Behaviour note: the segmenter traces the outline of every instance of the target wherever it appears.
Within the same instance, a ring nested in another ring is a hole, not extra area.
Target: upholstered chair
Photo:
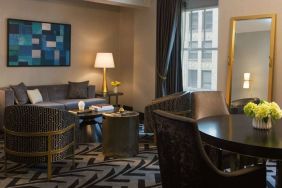
[[[192,112],[192,118],[196,120],[203,118],[220,115],[228,115],[229,113],[223,92],[219,91],[199,91],[191,93]],[[237,157],[236,154],[230,152],[226,152],[208,145],[204,144],[204,147],[208,155],[214,164],[221,169],[233,167],[231,168],[235,170],[235,166],[237,166],[238,161],[236,161]]]
[[[211,116],[222,115],[227,115],[230,113],[229,112],[225,99],[223,92],[219,91],[199,91],[197,92],[192,92],[191,94],[192,108],[192,118],[196,120],[207,117]]]
[[[15,105],[13,106],[9,106],[5,108],[4,121],[4,127],[5,137],[4,141],[5,161],[5,171],[7,167],[7,160],[15,162],[30,164],[39,163],[47,163],[48,173],[48,179],[51,180],[52,170],[52,162],[54,162],[63,159],[67,156],[72,155],[74,158],[75,142],[75,126],[76,120],[75,116],[66,111],[30,105]]]
[[[223,115],[230,115],[225,99],[225,97],[222,91],[199,91],[191,93],[192,112],[192,118],[196,120],[212,116]],[[208,145],[204,144],[205,149],[213,163],[218,167],[222,169],[231,168],[229,169],[234,170],[245,166],[254,164],[258,163],[257,158],[244,156],[243,155],[239,155],[235,153],[222,150],[213,147]],[[241,103],[248,101],[249,100],[242,100]],[[253,101],[257,103],[257,99]]]
[[[144,117],[144,126],[145,132],[154,132],[153,117],[153,111],[157,109],[172,112],[176,114],[187,116],[189,116],[191,112],[191,105],[190,92],[184,92],[186,91],[182,92],[179,92],[156,99],[154,100],[149,104],[145,106]]]
[[[189,118],[168,113],[157,109],[154,114],[157,138],[157,143],[162,184],[164,188],[178,187],[179,188],[204,188],[208,187],[225,188],[251,187],[262,188],[266,188],[266,166],[260,165],[228,173],[218,170],[210,161],[206,154],[202,144],[196,121]]]
[[[260,99],[258,98],[243,98],[241,99],[234,100],[231,102],[230,109],[230,113],[233,114],[242,114],[244,113],[243,109],[246,104],[250,102],[252,102],[256,104],[259,104],[260,103]]]

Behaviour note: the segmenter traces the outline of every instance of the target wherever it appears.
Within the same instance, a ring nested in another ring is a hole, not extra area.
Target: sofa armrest
[[[0,128],[1,132],[3,130],[4,122],[4,117],[5,107],[9,106],[14,105],[15,98],[14,97],[14,93],[12,89],[10,88],[1,88],[0,91]]]
[[[95,85],[89,85],[88,88],[88,98],[95,98]]]

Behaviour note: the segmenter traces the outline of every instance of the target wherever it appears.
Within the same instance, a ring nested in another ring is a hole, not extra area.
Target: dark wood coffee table
[[[77,130],[79,135],[78,136],[78,143],[86,143],[99,142],[99,144],[102,140],[102,127],[101,127],[103,119],[103,114],[109,112],[113,112],[114,110],[112,111],[102,111],[98,112],[94,111],[85,113],[79,113],[75,114],[79,120],[79,126]],[[71,110],[74,111],[78,111],[76,110]]]

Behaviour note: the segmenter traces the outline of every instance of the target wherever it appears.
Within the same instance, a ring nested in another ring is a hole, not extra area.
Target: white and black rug
[[[57,188],[61,187],[74,188],[97,188],[101,187],[106,188],[118,187],[122,188],[129,187],[139,188],[150,187],[161,187],[159,167],[156,147],[148,144],[140,144],[140,151],[138,155],[131,158],[113,159],[104,157],[102,153],[102,148],[101,144],[81,144],[76,151],[76,168],[72,169],[72,159],[67,159],[53,164],[53,177],[51,181],[46,180],[46,167],[35,167],[9,162],[8,165],[8,170],[13,170],[5,175],[3,172],[3,144],[1,144],[0,153],[0,157],[2,160],[0,162],[2,172],[0,172],[0,188],[5,187],[38,188]],[[268,175],[267,173],[268,187],[273,188],[275,183],[275,162],[268,162],[267,167]]]
[[[30,187],[54,188],[61,187],[75,188],[94,187],[155,187],[160,187],[160,175],[157,156],[156,147],[142,144],[140,146],[140,153],[135,157],[129,158],[115,159],[105,158],[102,152],[102,146],[99,144],[81,144],[77,150],[75,158],[76,168],[72,169],[72,159],[67,159],[53,164],[53,176],[52,181],[46,181],[46,168],[34,167],[30,167],[20,164],[9,162],[8,165],[8,171],[11,171],[5,175],[2,171],[0,174],[0,187]],[[3,158],[3,149],[1,149],[0,157]],[[3,171],[3,160],[1,160],[1,168]]]

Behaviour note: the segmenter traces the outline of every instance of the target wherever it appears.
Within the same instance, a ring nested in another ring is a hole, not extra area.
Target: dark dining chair
[[[202,143],[196,121],[190,118],[185,117],[172,114],[160,110],[156,110],[154,113],[155,125],[157,137],[157,143],[161,176],[162,186],[165,188],[170,188],[174,187],[181,188],[204,188],[208,187],[223,188],[232,188],[247,187],[266,188],[266,169],[264,165],[260,165],[228,173],[218,170],[211,162],[205,152]]]
[[[224,95],[222,91],[199,91],[191,93],[191,97],[192,109],[191,113],[193,119],[197,120],[208,117],[212,116],[223,115],[229,115],[228,107],[227,106]],[[220,150],[220,149],[213,147],[204,143],[204,147],[208,155],[212,161],[218,168],[223,169],[229,168],[234,169],[238,166],[237,155],[234,153]]]
[[[219,115],[228,115],[229,111],[226,103],[224,95],[222,91],[198,91],[196,92],[192,92],[191,96],[192,106],[192,118],[196,120],[207,117]]]
[[[192,112],[191,110],[191,114],[193,119],[197,120],[208,117],[220,115],[230,115],[225,99],[225,97],[222,91],[198,91],[191,93]],[[204,144],[204,147],[208,155],[212,161],[217,167],[221,169],[225,169],[229,168],[232,170],[238,169],[247,166],[258,163],[258,159],[254,157],[245,156],[237,154],[232,152],[226,151]],[[251,99],[246,99],[246,100],[237,101],[241,103],[249,101]],[[257,102],[256,98],[253,102]]]
[[[189,116],[191,111],[191,105],[190,92],[184,91],[183,92],[179,92],[165,96],[158,98],[154,100],[149,104],[145,106],[144,115],[144,131],[147,133],[154,132],[153,117],[153,111],[158,109],[175,113],[180,115]]]
[[[241,99],[233,100],[230,105],[230,113],[233,114],[244,114],[244,113],[243,109],[246,104],[250,102],[254,102],[252,103],[258,104],[260,103],[260,99],[258,98],[243,98]]]

